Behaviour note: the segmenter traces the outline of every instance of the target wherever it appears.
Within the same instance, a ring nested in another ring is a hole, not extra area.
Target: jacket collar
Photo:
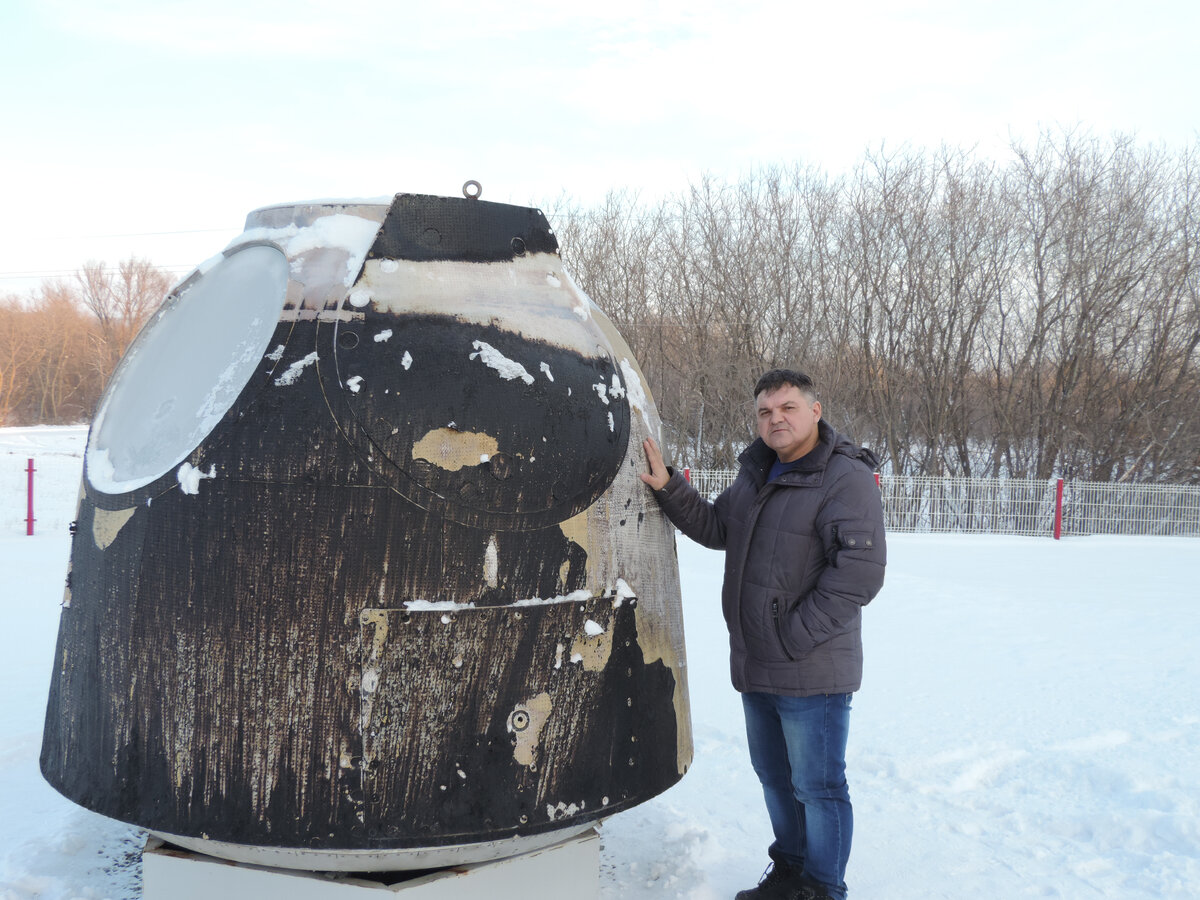
[[[830,426],[823,420],[818,420],[818,443],[809,453],[802,457],[798,466],[790,473],[793,477],[800,476],[799,483],[810,484],[819,482],[834,450],[843,450],[842,445],[856,450]],[[765,483],[771,468],[777,457],[775,451],[765,444],[762,438],[758,438],[738,456],[738,462],[752,474],[760,486]],[[785,475],[784,482],[793,480]],[[855,455],[852,451],[846,455]]]

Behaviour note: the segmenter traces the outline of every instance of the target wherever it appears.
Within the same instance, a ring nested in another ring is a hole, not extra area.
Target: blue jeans
[[[822,885],[833,899],[844,900],[846,893],[844,877],[852,840],[853,816],[845,774],[845,754],[847,743],[851,694],[825,694],[808,697],[794,697],[752,692],[742,694],[751,763],[762,785],[775,840],[770,849],[771,856],[801,870],[804,876]]]

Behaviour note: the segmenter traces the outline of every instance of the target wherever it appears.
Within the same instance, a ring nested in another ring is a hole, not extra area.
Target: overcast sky
[[[484,200],[545,203],[565,193],[588,203],[619,187],[654,197],[679,191],[706,173],[734,179],[762,165],[807,163],[834,173],[850,169],[870,148],[953,144],[1004,161],[1011,139],[1028,140],[1047,127],[1081,128],[1104,138],[1119,130],[1176,149],[1200,140],[1200,3],[1027,0],[864,0],[833,2],[524,0],[520,3],[344,0],[192,0],[4,0],[0,8],[0,107],[3,111],[0,294],[27,291],[48,275],[67,275],[90,258],[113,264],[133,253],[181,273],[224,248],[254,207],[286,201],[417,192],[458,196],[467,178],[482,182]]]

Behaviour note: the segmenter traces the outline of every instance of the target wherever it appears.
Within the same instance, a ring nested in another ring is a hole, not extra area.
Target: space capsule
[[[664,791],[684,774],[693,756],[674,533],[640,480],[642,439],[661,430],[653,401],[627,343],[564,270],[553,234],[540,210],[479,200],[400,194],[389,202],[322,202],[273,206],[251,212],[242,236],[180,283],[132,344],[102,399],[89,436],[41,754],[42,773],[55,789],[89,810],[145,828],[177,845],[231,860],[313,870],[380,871],[434,867],[508,856],[549,845]]]

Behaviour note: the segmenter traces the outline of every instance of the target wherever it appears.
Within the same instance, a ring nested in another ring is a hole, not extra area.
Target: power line
[[[230,226],[222,228],[206,228],[158,231],[65,235],[47,235],[33,236],[32,240],[47,241],[78,240],[97,240],[111,238],[144,237],[236,232],[242,230],[240,226]]]
[[[72,269],[30,271],[0,272],[0,280],[12,280],[34,278],[46,278],[72,276],[81,270],[83,265]],[[196,267],[195,264],[173,265],[167,265],[151,264],[151,268],[158,270],[175,272],[189,270]],[[121,271],[119,265],[103,265],[100,270],[106,273],[113,273]]]

